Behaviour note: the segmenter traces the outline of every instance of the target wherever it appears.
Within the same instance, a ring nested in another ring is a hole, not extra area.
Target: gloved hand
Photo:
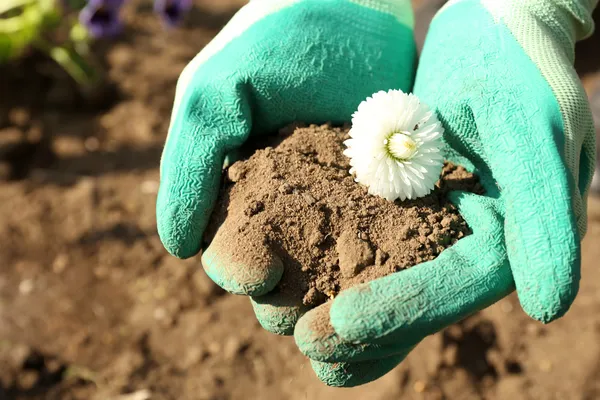
[[[240,10],[212,42],[185,68],[178,82],[170,129],[161,164],[161,180],[157,203],[157,221],[160,238],[168,251],[181,258],[193,256],[200,250],[202,237],[218,193],[224,156],[243,144],[251,133],[271,132],[294,121],[304,121],[312,123],[349,121],[358,104],[376,91],[392,88],[410,90],[414,77],[416,51],[412,32],[413,16],[409,0],[254,0]],[[247,265],[233,258],[226,238],[217,237],[203,255],[203,266],[210,277],[223,288],[233,293],[261,297],[253,303],[258,319],[267,330],[290,335],[301,311],[298,304],[283,304],[277,296],[265,295],[274,288],[282,274],[282,264],[276,262]],[[267,252],[260,244],[235,243],[238,249],[245,248],[251,255]]]
[[[342,292],[332,302],[305,314],[296,325],[295,339],[302,352],[309,356],[319,377],[332,386],[351,386],[367,382],[388,372],[423,338],[501,299],[516,287],[522,307],[531,317],[547,323],[565,314],[576,295],[580,276],[580,240],[585,231],[585,198],[592,177],[595,147],[592,121],[585,94],[572,67],[574,42],[592,32],[592,1],[504,0],[462,0],[450,2],[433,20],[419,64],[414,91],[423,101],[435,107],[444,126],[448,158],[479,175],[487,192],[485,196],[454,192],[451,196],[474,233],[442,253],[436,260]]]

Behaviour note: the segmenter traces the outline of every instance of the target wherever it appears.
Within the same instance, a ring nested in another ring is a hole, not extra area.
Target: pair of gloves
[[[213,242],[203,254],[204,269],[217,284],[232,293],[250,296],[257,318],[267,330],[280,334],[294,334],[299,349],[308,356],[318,377],[329,386],[356,386],[376,379],[393,369],[420,340],[503,298],[516,288],[522,307],[532,318],[547,323],[565,314],[577,294],[580,277],[580,242],[586,227],[586,198],[593,173],[595,156],[594,129],[585,94],[573,68],[574,43],[592,32],[591,12],[597,0],[457,0],[448,2],[433,20],[418,65],[413,35],[414,20],[410,0],[251,0],[184,70],[178,82],[170,129],[161,164],[161,180],[157,203],[157,220],[160,237],[169,253],[187,259],[200,251],[203,233],[218,195],[222,167],[227,156],[233,153],[250,135],[271,132],[291,122],[348,122],[360,102],[378,90],[399,89],[413,93],[436,110],[445,128],[446,158],[478,174],[487,192],[483,196],[455,191],[449,196],[474,232],[432,261],[341,292],[334,300],[308,312],[271,294],[281,275],[281,265],[245,265],[227,252],[227,246]],[[253,253],[267,250],[251,247]]]

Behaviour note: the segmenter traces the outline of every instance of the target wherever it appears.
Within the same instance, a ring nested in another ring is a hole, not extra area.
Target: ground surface
[[[158,178],[158,162],[167,127],[176,78],[187,61],[216,33],[243,1],[200,1],[183,31],[164,33],[145,7],[128,4],[128,33],[110,48],[100,50],[117,94],[105,93],[94,106],[82,106],[53,66],[33,61],[0,72],[0,98],[0,172],[15,179],[0,182],[0,399],[91,400],[200,399],[330,399],[600,399],[600,200],[591,200],[589,232],[584,244],[583,279],[579,296],[568,316],[546,327],[528,320],[513,296],[423,342],[398,369],[373,384],[349,390],[327,388],[319,383],[290,338],[273,336],[259,328],[247,299],[223,294],[205,276],[196,259],[181,262],[165,254],[155,232],[154,207]],[[591,74],[596,59],[581,67]],[[15,145],[22,134],[31,143]],[[585,85],[592,90],[592,74]],[[39,74],[29,74],[35,66]]]

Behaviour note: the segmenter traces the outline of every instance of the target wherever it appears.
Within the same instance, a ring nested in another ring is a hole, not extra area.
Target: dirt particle
[[[249,345],[236,336],[233,336],[228,338],[224,344],[223,349],[223,356],[225,360],[234,360],[240,354],[246,350]]]
[[[251,201],[249,205],[245,212],[246,216],[250,217],[255,215],[264,210],[264,203],[261,201]]]
[[[306,293],[303,299],[303,304],[310,306],[316,306],[323,303],[327,300],[327,296],[323,293],[319,291],[314,287],[311,287]]]
[[[539,366],[540,370],[544,372],[548,372],[552,370],[553,366],[552,362],[549,360],[541,360],[539,364]]]
[[[317,246],[321,244],[324,239],[324,236],[320,231],[316,230],[310,235],[309,240],[309,245],[312,246]]]
[[[59,274],[63,272],[66,268],[68,264],[69,260],[68,254],[64,253],[59,253],[61,254],[57,255],[53,262],[52,267],[52,271],[57,274]]]
[[[21,281],[18,287],[19,291],[22,295],[26,295],[31,293],[34,289],[34,284],[33,280],[29,279],[24,279],[26,280]]]
[[[426,382],[419,380],[414,383],[413,388],[416,393],[422,393],[426,390],[427,386]]]
[[[8,120],[13,124],[19,126],[24,126],[29,123],[31,118],[29,110],[21,107],[15,107],[10,110],[8,114]]]
[[[374,253],[368,242],[359,238],[351,231],[344,231],[337,240],[336,249],[338,254],[340,270],[343,276],[347,278],[351,278],[355,276],[365,267],[374,263]]]
[[[235,163],[228,168],[227,173],[227,177],[230,182],[237,182],[244,178],[246,173],[245,164],[242,162],[237,162],[239,163]]]
[[[290,194],[294,191],[294,187],[290,184],[286,182],[282,184],[278,187],[278,189],[279,193],[284,194]]]
[[[310,194],[305,192],[301,194],[303,198],[308,205],[313,205],[317,200]]]
[[[35,370],[26,370],[21,372],[18,376],[18,381],[19,387],[25,390],[32,390],[39,378],[39,373]]]
[[[88,137],[84,142],[84,146],[87,151],[90,152],[95,152],[99,150],[100,148],[100,142],[98,138],[91,136],[93,137]]]
[[[389,257],[389,255],[380,249],[377,249],[375,255],[375,265],[380,266],[381,266],[386,262]]]

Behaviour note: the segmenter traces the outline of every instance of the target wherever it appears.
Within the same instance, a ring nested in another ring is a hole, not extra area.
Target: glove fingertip
[[[218,240],[213,240],[213,242],[202,255],[202,265],[208,276],[218,285],[230,293],[234,294],[252,296],[262,296],[273,290],[282,277],[284,269],[281,259],[276,255],[263,248],[257,247],[254,253],[246,253],[246,257],[239,259],[230,248],[220,249]]]
[[[311,365],[315,373],[320,380],[327,385],[333,387],[343,387],[350,388],[368,383],[380,378],[388,373],[393,369],[406,357],[407,353],[403,353],[384,358],[370,361],[358,362],[344,362],[330,363],[311,360]]]
[[[576,226],[573,219],[567,214],[557,213],[548,218],[534,219],[527,220],[519,214],[507,212],[506,237],[508,254],[519,300],[524,311],[532,318],[544,323],[549,323],[563,316],[570,308],[578,293],[581,275],[581,247]]]
[[[321,361],[327,361],[341,344],[341,340],[331,325],[329,316],[331,304],[332,303],[328,302],[306,313],[297,323],[294,330],[294,337],[296,344],[301,352],[309,358]]]
[[[251,303],[256,316],[260,324],[265,330],[278,335],[289,336],[293,335],[297,322],[307,310],[307,307],[303,306],[301,300],[295,300],[291,298],[287,298],[279,293],[273,293],[265,295],[251,298]]]
[[[377,334],[378,321],[374,320],[367,320],[360,317],[361,313],[361,299],[372,290],[371,285],[367,283],[342,291],[335,299],[332,303],[330,313],[330,321],[331,325],[335,331],[340,337],[349,342],[362,341]]]
[[[188,222],[185,216],[189,216],[193,212],[183,211],[179,204],[169,204],[164,207],[159,198],[157,205],[157,228],[160,240],[167,251],[174,256],[181,259],[186,259],[195,256],[201,249],[201,239],[205,221],[194,221],[197,223]]]
[[[572,282],[572,284],[567,284],[562,286],[549,288],[541,293],[537,290],[533,290],[521,287],[517,284],[517,291],[520,303],[524,311],[532,318],[545,324],[549,323],[565,315],[570,308],[577,295],[578,289],[578,282]]]

